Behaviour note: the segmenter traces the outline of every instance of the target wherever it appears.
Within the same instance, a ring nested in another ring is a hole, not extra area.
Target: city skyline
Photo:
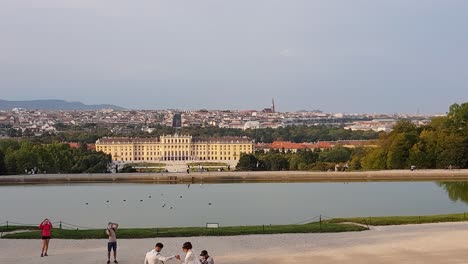
[[[446,113],[448,105],[468,101],[468,77],[465,73],[468,68],[468,35],[462,25],[467,23],[468,2],[458,1],[439,1],[411,2],[400,0],[374,2],[363,0],[348,3],[336,1],[248,1],[219,2],[206,0],[189,3],[154,1],[142,1],[137,4],[121,1],[67,1],[45,0],[39,3],[7,0],[0,3],[0,32],[3,36],[0,51],[0,88],[3,100],[62,99],[90,104],[113,104],[132,109],[261,109],[269,106],[269,100],[273,97],[279,112],[320,109],[326,112],[365,113]]]
[[[445,115],[448,110],[437,112],[423,112],[419,109],[413,112],[390,111],[388,112],[359,112],[355,111],[343,112],[325,111],[319,108],[299,109],[288,111],[277,110],[276,104],[272,104],[268,105],[268,100],[264,100],[266,103],[262,105],[263,101],[259,102],[249,108],[240,109],[224,108],[212,108],[208,106],[200,108],[179,108],[175,107],[163,108],[126,108],[119,105],[106,104],[97,102],[96,104],[86,104],[80,101],[73,100],[53,99],[38,99],[19,101],[11,101],[0,98],[0,111],[9,112],[16,108],[37,111],[87,111],[96,111],[110,109],[110,110],[125,111],[173,111],[181,113],[193,111],[221,111],[244,112],[267,112],[271,111],[275,113],[287,113],[310,112],[320,112],[332,114],[351,114],[388,115],[401,114],[434,116]],[[1,103],[2,101],[14,106],[5,107]],[[36,106],[38,105],[43,106],[49,103],[48,108]],[[67,107],[66,104],[70,104],[70,108],[59,108],[62,107]],[[55,102],[57,105],[50,106],[50,104],[54,104]],[[25,104],[28,106],[21,106]],[[273,97],[271,100],[275,100]]]

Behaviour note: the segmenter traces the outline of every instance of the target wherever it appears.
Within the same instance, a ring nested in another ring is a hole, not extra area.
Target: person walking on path
[[[182,261],[180,256],[178,255],[175,257],[183,264],[200,264],[198,257],[197,259],[196,257],[192,250],[192,246],[191,242],[185,242],[182,247],[183,250],[186,255],[184,261]]]
[[[200,255],[200,260],[201,264],[214,264],[214,259],[210,256],[209,255],[207,251],[206,250],[202,250],[201,254]]]
[[[51,231],[53,227],[52,223],[48,220],[50,219],[45,219],[40,223],[39,227],[42,231],[41,230],[42,236],[42,246],[41,257],[48,256],[48,253],[47,255],[50,240],[51,236]]]
[[[178,256],[173,255],[173,256],[166,257],[162,256],[160,252],[164,246],[162,243],[157,243],[152,251],[146,253],[144,264],[164,264],[164,262],[171,260],[176,258]]]
[[[116,233],[119,226],[117,223],[108,222],[108,227],[105,234],[107,234],[109,238],[108,243],[108,259],[107,263],[109,264],[110,263],[111,255],[111,251],[115,252],[114,253],[114,263],[118,263],[117,259],[117,242]]]

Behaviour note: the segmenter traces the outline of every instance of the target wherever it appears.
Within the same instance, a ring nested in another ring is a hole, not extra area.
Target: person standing
[[[157,243],[152,251],[146,253],[144,264],[164,264],[164,262],[171,260],[176,258],[178,256],[173,255],[173,256],[166,257],[162,256],[160,252],[164,246],[162,243]]]
[[[45,219],[40,223],[39,227],[42,231],[41,230],[42,236],[42,246],[41,257],[48,256],[47,252],[48,252],[49,243],[51,238],[51,231],[53,227],[52,224],[49,219]]]
[[[180,255],[177,255],[176,258],[177,259],[183,264],[198,264],[200,263],[198,259],[198,258],[195,257],[195,255],[192,250],[192,246],[191,242],[185,242],[182,247],[183,250],[186,255],[184,261],[182,261]]]
[[[210,256],[209,255],[207,251],[206,250],[202,250],[200,256],[200,260],[201,264],[214,264],[214,259]]]
[[[345,163],[343,167],[343,170],[344,172],[348,170],[349,168],[349,164],[347,163]]]
[[[115,252],[114,253],[114,263],[118,263],[117,258],[116,260],[117,252],[117,242],[116,233],[119,226],[117,223],[108,222],[108,227],[105,234],[107,234],[109,238],[108,243],[108,259],[107,263],[109,264],[110,262],[111,255],[111,251]]]

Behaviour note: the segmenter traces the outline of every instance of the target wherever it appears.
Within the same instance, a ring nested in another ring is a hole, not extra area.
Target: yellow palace
[[[188,135],[176,135],[166,135],[159,138],[137,138],[107,137],[96,140],[96,150],[111,155],[114,161],[132,162],[139,161],[238,161],[242,152],[249,154],[253,152],[253,143],[250,139],[237,137],[207,138],[194,138]]]

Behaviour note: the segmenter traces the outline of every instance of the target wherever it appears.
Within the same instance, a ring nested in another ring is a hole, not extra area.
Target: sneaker
[[[47,252],[46,254],[45,252],[44,256],[48,256]]]
[[[110,264],[111,263],[109,259],[107,262],[107,264]]]
[[[113,262],[117,264],[119,262],[117,260],[113,260],[115,261]]]
[[[41,257],[45,256],[41,253],[40,257]]]

